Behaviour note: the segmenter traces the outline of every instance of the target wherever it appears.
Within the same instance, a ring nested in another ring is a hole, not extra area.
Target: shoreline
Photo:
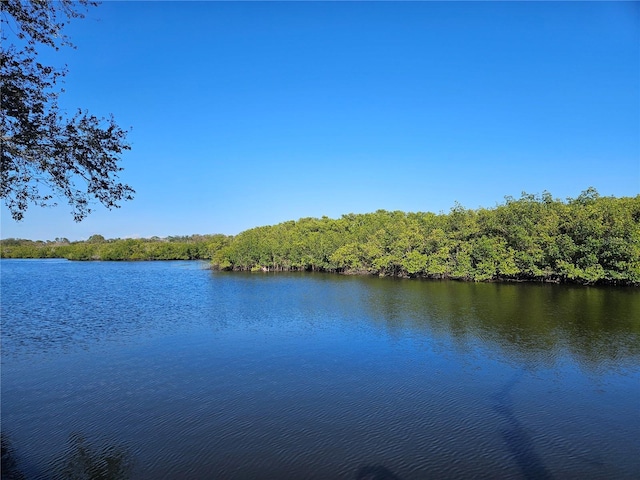
[[[354,276],[402,279],[409,280],[448,281],[470,283],[502,283],[507,284],[512,283],[527,284],[569,285],[589,287],[598,286],[632,288],[640,287],[640,283],[615,281],[603,279],[593,282],[581,282],[573,279],[556,277],[552,278],[538,278],[534,277],[522,278],[516,278],[498,277],[486,279],[476,279],[469,277],[461,277],[449,275],[425,275],[389,274],[372,272],[365,270],[343,270],[307,269],[270,269],[267,267],[262,267],[255,269],[233,268],[220,268],[215,265],[211,264],[206,268],[215,271],[233,273],[265,274],[298,273],[319,273],[333,275]]]

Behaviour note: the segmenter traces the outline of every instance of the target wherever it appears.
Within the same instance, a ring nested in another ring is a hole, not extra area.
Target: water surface
[[[523,284],[484,284],[405,280],[314,274],[213,273],[197,262],[70,262],[62,260],[2,260],[2,434],[15,470],[28,478],[71,478],[89,470],[106,478],[331,479],[518,478],[640,478],[640,295],[638,289],[594,288]]]

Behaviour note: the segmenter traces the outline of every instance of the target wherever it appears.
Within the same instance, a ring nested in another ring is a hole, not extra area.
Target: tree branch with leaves
[[[132,199],[135,192],[131,187],[119,181],[118,173],[123,170],[119,164],[123,152],[131,148],[126,139],[128,132],[117,125],[113,117],[101,118],[79,108],[71,117],[59,108],[58,99],[63,90],[59,86],[67,73],[66,68],[60,69],[39,63],[37,47],[42,46],[59,50],[63,47],[74,47],[63,33],[64,26],[73,18],[83,18],[85,9],[98,4],[90,1],[1,0],[0,5],[0,20],[2,24],[2,47],[0,61],[0,100],[1,108],[0,131],[1,146],[0,173],[0,195],[15,221],[23,219],[25,212],[31,204],[42,206],[56,205],[55,199],[64,198],[72,208],[73,220],[80,221],[90,214],[96,201],[110,209],[119,207],[120,201]],[[9,42],[8,33],[13,33],[14,43]]]

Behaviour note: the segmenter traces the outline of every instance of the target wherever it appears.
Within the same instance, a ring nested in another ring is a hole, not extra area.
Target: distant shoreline
[[[469,210],[457,204],[448,214],[391,212],[383,210],[365,214],[347,214],[338,219],[323,218],[307,218],[249,229],[235,236],[217,235],[195,235],[183,237],[108,240],[98,234],[83,242],[72,242],[59,238],[52,242],[9,239],[0,241],[0,256],[7,258],[62,258],[76,260],[206,260],[219,270],[246,271],[318,271],[351,275],[364,274],[385,277],[444,279],[482,282],[515,282],[566,283],[586,285],[640,285],[640,197],[602,197],[591,187],[575,199],[557,200],[547,192],[539,196],[524,194],[519,200],[507,197],[505,203],[490,209]]]
[[[602,280],[594,283],[585,283],[569,279],[555,278],[495,278],[480,280],[470,278],[447,276],[439,276],[417,275],[411,276],[404,274],[395,275],[389,274],[380,274],[373,272],[358,270],[331,271],[327,270],[272,270],[260,268],[251,270],[241,269],[220,269],[209,260],[196,258],[187,259],[183,258],[151,259],[131,259],[127,258],[119,259],[71,259],[63,257],[4,257],[0,260],[46,260],[50,259],[67,260],[73,262],[174,262],[183,261],[206,262],[206,269],[215,271],[232,273],[269,274],[275,274],[320,273],[330,275],[354,276],[403,279],[410,280],[445,281],[472,283],[496,283],[543,284],[587,286],[628,287],[640,287],[640,283],[628,282],[610,282]]]

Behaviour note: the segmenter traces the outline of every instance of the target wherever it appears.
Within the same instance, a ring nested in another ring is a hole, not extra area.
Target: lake
[[[3,472],[27,479],[93,478],[170,479],[346,479],[390,480],[466,478],[561,479],[640,479],[640,289],[531,284],[470,283],[314,274],[230,273],[207,270],[202,262],[71,262],[64,260],[1,260],[1,268]]]

